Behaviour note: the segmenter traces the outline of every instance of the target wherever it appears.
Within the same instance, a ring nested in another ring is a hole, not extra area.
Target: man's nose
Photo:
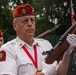
[[[31,26],[32,25],[32,21],[29,19],[28,21],[28,25]]]

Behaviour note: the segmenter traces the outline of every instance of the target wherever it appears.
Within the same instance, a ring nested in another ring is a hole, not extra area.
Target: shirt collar
[[[22,40],[17,36],[16,40],[20,47],[24,46],[22,45],[27,45],[28,47],[28,44]],[[32,39],[34,40],[32,46],[34,45],[38,45],[38,43],[35,38]]]

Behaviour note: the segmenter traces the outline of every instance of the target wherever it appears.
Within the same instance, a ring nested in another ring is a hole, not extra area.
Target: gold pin
[[[22,14],[26,14],[26,9],[22,9]]]

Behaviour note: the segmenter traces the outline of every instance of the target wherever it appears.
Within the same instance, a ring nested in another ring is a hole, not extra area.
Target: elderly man
[[[76,42],[74,41],[73,42],[69,40],[73,39],[73,41],[75,37],[75,35],[68,35],[67,40],[67,41],[70,45],[66,51],[61,62],[58,64],[56,60],[51,64],[47,64],[45,63],[45,59],[46,55],[42,55],[43,50],[44,51],[47,51],[52,49],[52,46],[49,41],[48,41],[44,39],[34,38],[34,36],[36,28],[35,22],[34,9],[30,4],[24,4],[17,6],[13,13],[13,27],[16,32],[17,36],[16,38],[11,41],[8,42],[2,46],[0,52],[1,50],[0,55],[0,75],[66,75],[68,69],[70,57],[70,55],[75,46],[72,47],[72,43]],[[40,72],[38,71],[41,70]]]

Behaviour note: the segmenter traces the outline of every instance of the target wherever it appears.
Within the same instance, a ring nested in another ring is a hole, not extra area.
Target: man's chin
[[[28,34],[29,37],[33,37],[35,35],[31,34]]]

